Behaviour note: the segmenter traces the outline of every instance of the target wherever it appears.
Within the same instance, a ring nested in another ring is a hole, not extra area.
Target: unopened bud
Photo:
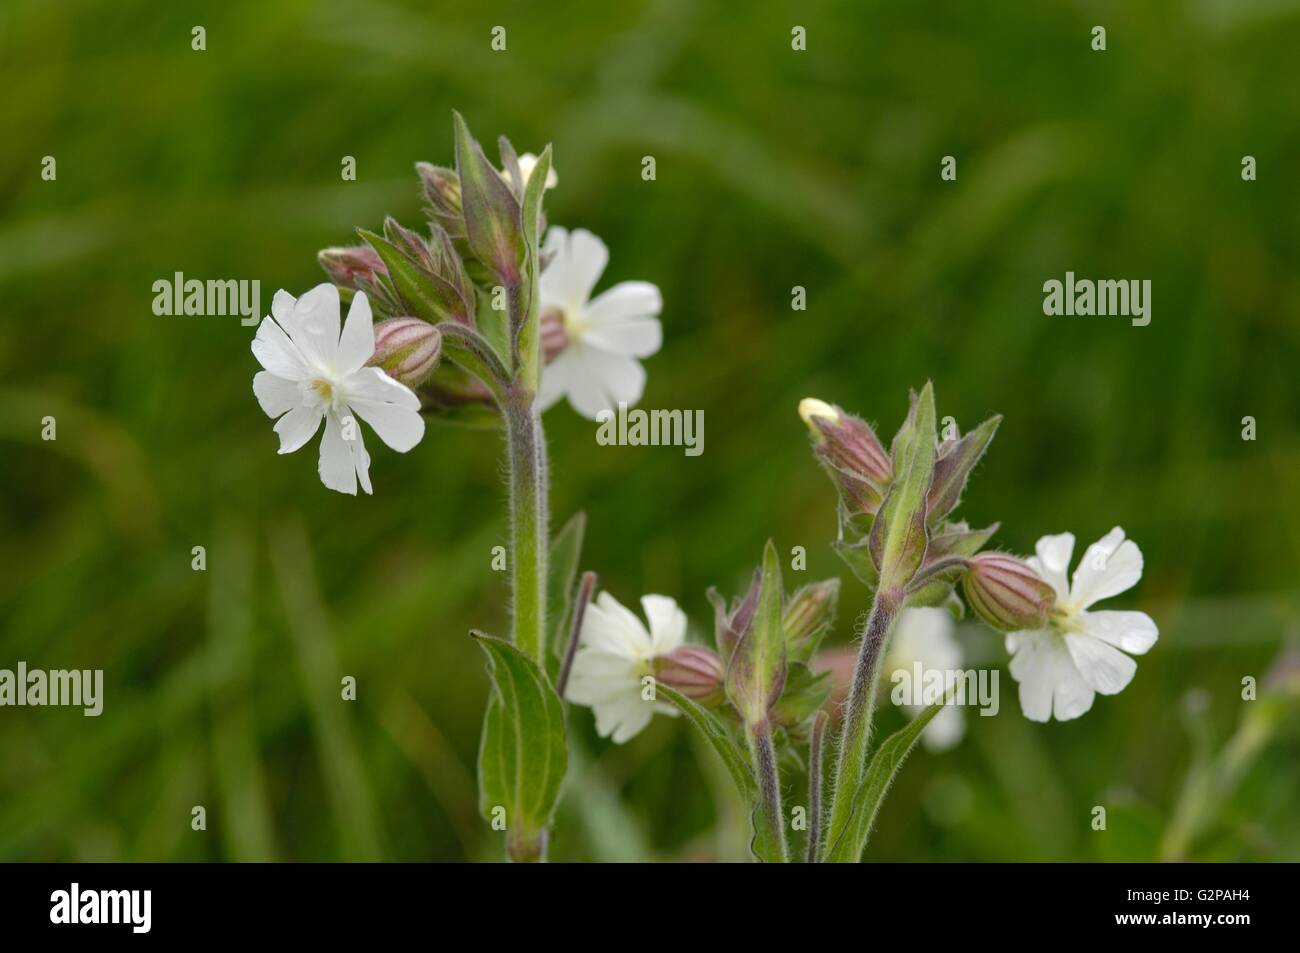
[[[803,586],[789,599],[783,614],[783,627],[788,647],[795,648],[817,637],[833,624],[840,584],[837,577]]]
[[[362,283],[373,282],[376,275],[388,274],[386,267],[377,253],[367,245],[346,247],[333,247],[324,249],[318,253],[318,260],[334,284],[339,286],[356,290],[362,288]]]
[[[813,435],[814,452],[835,482],[846,505],[853,512],[875,513],[882,502],[885,488],[892,478],[892,466],[889,457],[870,426],[864,421],[846,413],[840,408],[813,398],[806,398],[799,403],[799,413]]]
[[[964,592],[973,610],[990,626],[1003,631],[1014,631],[1040,629],[1046,625],[1056,599],[1055,589],[1022,560],[1000,553],[981,553],[969,560],[964,579]]]
[[[379,367],[400,383],[412,388],[418,387],[430,376],[437,365],[441,349],[441,333],[436,326],[412,317],[398,317],[378,323],[375,327],[375,352],[368,364]]]
[[[422,183],[424,195],[429,204],[429,210],[435,219],[453,239],[463,240],[466,235],[463,213],[460,180],[455,170],[420,162],[415,166]]]
[[[724,672],[720,657],[707,647],[694,645],[682,645],[667,655],[657,659],[655,677],[659,683],[675,690],[707,707],[719,704],[725,699]]]

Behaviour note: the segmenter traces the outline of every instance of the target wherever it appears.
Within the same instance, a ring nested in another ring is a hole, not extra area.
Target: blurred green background
[[[967,427],[994,411],[1007,417],[961,511],[976,525],[1002,520],[997,546],[1025,553],[1042,534],[1072,530],[1084,545],[1120,523],[1147,556],[1141,585],[1108,604],[1150,612],[1162,633],[1130,687],[1072,723],[1024,721],[1004,667],[1002,714],[969,719],[966,741],[943,756],[918,751],[900,775],[867,855],[876,860],[1300,859],[1300,768],[1294,706],[1263,680],[1300,628],[1300,439],[1296,419],[1300,323],[1298,3],[1237,0],[1086,3],[518,3],[336,2],[119,3],[9,1],[0,8],[0,229],[2,516],[0,524],[0,667],[104,668],[105,711],[95,720],[74,709],[0,708],[0,859],[498,859],[501,838],[476,816],[473,764],[488,684],[470,626],[504,632],[506,578],[489,570],[490,547],[505,541],[500,443],[494,434],[438,426],[405,458],[371,441],[375,497],[347,498],[319,485],[315,445],[284,458],[251,393],[251,333],[236,317],[155,317],[151,283],[172,277],[261,279],[263,313],[277,287],[300,293],[323,279],[314,253],[392,215],[420,224],[415,160],[450,164],[453,106],[486,143],[504,132],[522,152],[553,142],[561,185],[546,198],[551,222],[596,231],[612,249],[603,284],[640,277],[663,289],[665,347],[649,362],[645,406],[705,410],[705,454],[691,459],[676,448],[596,448],[593,425],[561,406],[548,413],[555,527],[579,509],[590,515],[584,564],[625,604],[650,591],[675,595],[704,636],[709,584],[734,592],[769,538],[808,550],[807,580],[842,573],[832,551],[834,493],[812,460],[795,403],[808,394],[837,402],[894,431],[911,387],[933,378],[941,412]],[[733,859],[744,856],[744,818],[719,767],[679,721],[660,718],[626,747],[597,739],[589,711],[573,710],[574,763],[551,853],[557,859]],[[1069,270],[1083,277],[1152,279],[1153,322],[1043,316],[1041,284]],[[962,631],[969,663],[1006,666],[998,638],[975,627]],[[867,594],[847,579],[836,640],[847,641]],[[338,700],[342,675],[358,678],[357,702]],[[939,181],[942,156],[958,157],[958,181]],[[1108,27],[1108,51],[1090,50],[1092,25]],[[1261,680],[1260,701],[1240,700],[1246,675]],[[207,807],[208,831],[191,831],[191,806]],[[1108,807],[1108,831],[1091,831],[1093,805]],[[807,27],[808,51],[790,50],[792,26]],[[507,27],[507,53],[488,48],[496,24]],[[357,158],[357,182],[340,180],[342,156]],[[1245,154],[1257,157],[1259,181],[1240,179]],[[793,285],[807,288],[807,311],[790,310]],[[40,440],[43,416],[57,417],[57,441]],[[645,154],[657,157],[658,181],[640,179]],[[194,545],[207,547],[207,572],[190,569]],[[206,27],[207,51],[191,51],[192,26]],[[57,181],[40,179],[44,155],[57,157]],[[1257,418],[1258,440],[1241,440],[1245,415]]]

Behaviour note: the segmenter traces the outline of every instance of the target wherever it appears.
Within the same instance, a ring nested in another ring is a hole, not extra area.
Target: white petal
[[[552,406],[569,391],[570,384],[574,376],[581,373],[581,368],[576,359],[572,348],[568,348],[560,353],[551,363],[543,367],[541,374],[541,382],[538,399],[539,410],[544,412]]]
[[[337,355],[339,347],[340,323],[340,302],[337,288],[333,284],[321,283],[296,300],[292,316],[285,329],[309,363],[320,369],[326,369],[337,372]]]
[[[272,302],[272,316],[283,325],[290,319],[297,299],[282,288],[275,292]]]
[[[298,406],[282,416],[276,423],[273,428],[280,437],[279,453],[284,454],[293,452],[300,448],[313,437],[319,428],[323,412],[321,407]]]
[[[620,402],[632,405],[638,402],[643,392],[646,376],[643,368],[636,359],[580,344],[572,349],[580,372],[571,379],[568,394],[571,405],[583,416],[594,420],[602,410],[616,410]]]
[[[905,609],[899,614],[888,652],[887,666],[889,670],[903,669],[910,672],[914,662],[920,661],[925,670],[955,670],[961,667],[962,656],[961,647],[953,636],[953,622],[951,613],[944,609],[926,607]]]
[[[419,412],[396,404],[354,399],[351,404],[352,410],[372,427],[383,442],[398,452],[407,452],[420,442],[425,432],[425,421]]]
[[[1101,640],[1085,634],[1067,633],[1064,638],[1075,665],[1083,677],[1096,691],[1106,695],[1116,694],[1129,684],[1136,671],[1136,662],[1118,649]]]
[[[558,228],[548,230],[546,248],[556,254],[540,277],[540,293],[543,304],[552,304],[566,308],[578,308],[586,304],[592,289],[602,273],[608,261],[608,249],[600,239],[587,230],[577,229],[570,233]]]
[[[624,656],[584,646],[576,653],[566,689],[566,698],[573,702],[591,707],[609,702],[632,691],[639,693],[641,672],[644,666],[644,662]]]
[[[1098,611],[1081,613],[1080,620],[1086,634],[1090,635],[1131,654],[1140,655],[1145,653],[1157,642],[1158,632],[1156,624],[1146,613],[1135,611]]]
[[[280,326],[270,318],[265,318],[260,324],[251,345],[252,352],[263,368],[279,377],[289,380],[302,380],[310,376],[302,355],[295,344]]]
[[[653,715],[655,706],[642,700],[638,695],[636,702],[627,706],[624,710],[620,723],[611,736],[612,741],[617,744],[623,744],[642,731],[650,721]]]
[[[652,644],[652,652],[656,657],[668,654],[681,645],[686,637],[687,617],[672,598],[660,595],[644,595],[641,601],[648,621]]]
[[[580,644],[633,659],[649,658],[651,639],[640,620],[607,592],[602,592],[586,611],[580,636]]]
[[[371,307],[364,292],[357,292],[351,304],[339,343],[337,358],[337,371],[341,374],[350,374],[358,370],[374,355],[375,345]]]
[[[922,743],[931,751],[942,751],[951,749],[963,738],[965,729],[965,717],[960,707],[949,705],[940,710],[925,729],[922,735]]]
[[[420,399],[412,390],[394,379],[381,369],[376,367],[364,367],[359,370],[346,376],[340,384],[341,399],[350,404],[362,401],[391,404],[395,406],[417,411],[420,407]]]
[[[259,404],[268,417],[275,418],[300,405],[302,400],[301,390],[296,382],[282,378],[266,370],[256,373],[253,380],[253,389]]]
[[[1124,531],[1116,526],[1111,532],[1088,548],[1074,573],[1070,593],[1070,603],[1079,608],[1085,608],[1096,602],[1125,591],[1135,585],[1142,575],[1143,557],[1135,543],[1124,539]]]
[[[1078,671],[1062,639],[1053,633],[1045,631],[1016,633],[1017,651],[1009,665],[1012,676],[1019,684],[1019,697],[1023,713],[1031,721],[1046,722],[1054,715],[1059,720],[1070,720],[1086,712],[1092,706],[1094,691]]]
[[[636,357],[646,357],[658,352],[662,342],[662,328],[657,317],[662,307],[662,299],[658,287],[642,280],[621,283],[602,293],[587,306],[585,315],[588,326],[582,333],[582,340],[607,350]]]
[[[1061,601],[1068,597],[1069,589],[1067,581],[1067,573],[1075,542],[1074,534],[1068,533],[1046,536],[1039,539],[1036,545],[1036,557],[1028,560],[1032,568],[1055,588]]]
[[[356,478],[357,474],[352,451],[347,441],[343,439],[340,420],[333,414],[328,414],[326,418],[325,432],[320,445],[320,453],[318,471],[323,484],[328,488],[352,495],[356,494]]]

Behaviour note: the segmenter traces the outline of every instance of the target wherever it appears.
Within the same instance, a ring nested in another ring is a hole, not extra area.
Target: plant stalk
[[[512,632],[514,645],[540,665],[545,666],[547,533],[547,472],[544,431],[531,392],[513,390],[506,395],[503,409],[507,432],[511,532],[512,602]]]
[[[851,822],[855,797],[866,769],[875,700],[884,646],[902,602],[899,593],[878,589],[874,597],[857,659],[852,686],[845,712],[833,785],[827,840],[828,849],[823,855],[827,861],[857,861],[859,857],[847,857],[835,848]]]
[[[770,724],[765,720],[751,727],[748,733],[750,745],[760,789],[761,807],[768,829],[776,840],[779,848],[779,863],[789,862],[781,800],[780,781]]]

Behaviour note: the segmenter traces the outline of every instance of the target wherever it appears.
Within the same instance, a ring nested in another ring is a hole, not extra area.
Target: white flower
[[[1006,649],[1013,655],[1009,670],[1019,684],[1020,704],[1026,717],[1039,722],[1075,719],[1090,709],[1096,694],[1114,695],[1127,686],[1136,672],[1136,662],[1127,654],[1144,655],[1158,639],[1156,623],[1145,613],[1134,611],[1084,611],[1094,603],[1130,589],[1141,577],[1144,562],[1140,551],[1119,526],[1087,549],[1068,586],[1065,578],[1076,539],[1069,533],[1040,538],[1029,564],[1056,589],[1057,597],[1048,629],[1007,634]]]
[[[319,473],[325,487],[355,495],[358,479],[366,493],[372,493],[368,457],[354,413],[368,423],[385,444],[402,453],[417,445],[425,430],[417,395],[378,368],[365,366],[375,349],[371,309],[364,293],[356,293],[340,336],[340,300],[336,287],[322,283],[296,300],[284,290],[277,291],[272,303],[272,315],[261,322],[251,348],[264,370],[255,375],[252,388],[265,414],[278,419],[273,428],[280,437],[280,454],[296,451],[315,435],[324,419],[326,428],[320,446]]]
[[[654,660],[671,652],[683,644],[687,625],[686,616],[671,597],[647,594],[641,601],[649,626],[649,632],[637,616],[605,592],[586,608],[579,641],[565,694],[568,700],[594,709],[598,734],[621,744],[639,733],[649,722],[656,711],[672,715],[677,713],[675,708],[663,702],[645,700],[643,678],[654,673]]]
[[[637,359],[652,355],[661,347],[662,333],[658,317],[663,303],[657,286],[643,281],[621,282],[590,301],[590,295],[608,260],[608,249],[599,238],[584,229],[571,232],[553,226],[547,233],[544,250],[552,258],[540,278],[540,302],[542,310],[560,314],[566,344],[552,362],[543,368],[539,400],[543,411],[566,395],[574,410],[593,421],[601,410],[615,410],[621,401],[633,405],[642,397],[646,373]]]
[[[923,673],[958,671],[962,666],[962,650],[953,633],[954,627],[951,614],[944,608],[907,608],[900,612],[884,666],[887,682],[896,686],[900,683],[893,673],[905,671],[908,685],[915,679],[915,663],[920,662]],[[941,751],[953,747],[963,738],[965,729],[964,716],[960,707],[950,704],[941,709],[922,732],[922,741],[930,750]],[[927,706],[908,703],[902,706],[914,717]],[[913,690],[923,689],[923,684]]]
[[[517,157],[518,164],[523,181],[526,185],[538,161],[538,156],[531,153],[525,153]],[[558,175],[553,164],[548,171],[544,190],[554,189],[558,184]]]

